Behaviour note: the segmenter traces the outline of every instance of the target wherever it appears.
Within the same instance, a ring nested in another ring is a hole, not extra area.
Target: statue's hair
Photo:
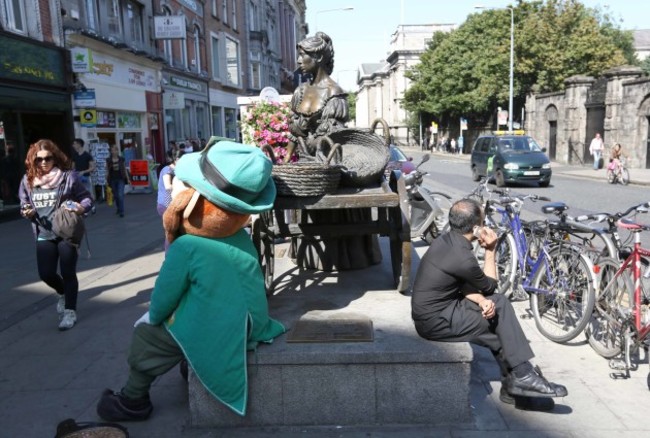
[[[321,63],[328,75],[332,75],[334,64],[334,51],[331,38],[326,34],[322,32],[317,32],[314,36],[305,38],[297,44],[297,47],[303,50],[310,55],[314,54],[322,57]]]

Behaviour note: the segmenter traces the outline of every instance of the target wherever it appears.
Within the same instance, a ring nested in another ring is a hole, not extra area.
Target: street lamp
[[[509,131],[513,131],[513,89],[514,67],[514,8],[510,7],[497,8],[493,7],[489,7],[478,5],[473,7],[476,9],[508,9],[511,14],[510,44],[510,62],[509,85],[509,120],[508,127]]]
[[[318,14],[323,13],[337,11],[347,11],[354,10],[354,7],[345,7],[341,8],[336,8],[316,11],[315,16],[315,30],[318,31]]]

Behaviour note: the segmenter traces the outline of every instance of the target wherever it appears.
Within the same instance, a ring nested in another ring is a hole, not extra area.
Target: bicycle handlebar
[[[650,202],[639,204],[631,207],[624,212],[610,213],[603,212],[599,213],[595,213],[587,215],[581,215],[573,219],[578,222],[591,221],[597,222],[599,223],[609,219],[616,220],[620,219],[627,216],[634,211],[641,213],[645,213],[649,211],[650,207]]]

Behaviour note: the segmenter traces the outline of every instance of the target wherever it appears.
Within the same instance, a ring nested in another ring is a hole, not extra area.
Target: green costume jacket
[[[278,322],[269,317],[263,277],[258,261],[258,256],[248,234],[242,229],[232,236],[212,239],[190,235],[179,236],[170,246],[156,282],[150,305],[150,323],[156,325],[163,323],[182,349],[189,363],[204,386],[213,396],[240,415],[245,415],[247,400],[247,349],[254,349],[259,342],[272,342],[273,338],[285,332],[285,328]]]

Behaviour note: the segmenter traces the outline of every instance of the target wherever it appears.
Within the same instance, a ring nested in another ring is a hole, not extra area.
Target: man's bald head
[[[483,221],[483,210],[481,204],[474,199],[464,198],[454,203],[449,212],[449,221],[450,229],[458,232],[462,234],[466,234],[472,232],[474,226],[481,225]]]

